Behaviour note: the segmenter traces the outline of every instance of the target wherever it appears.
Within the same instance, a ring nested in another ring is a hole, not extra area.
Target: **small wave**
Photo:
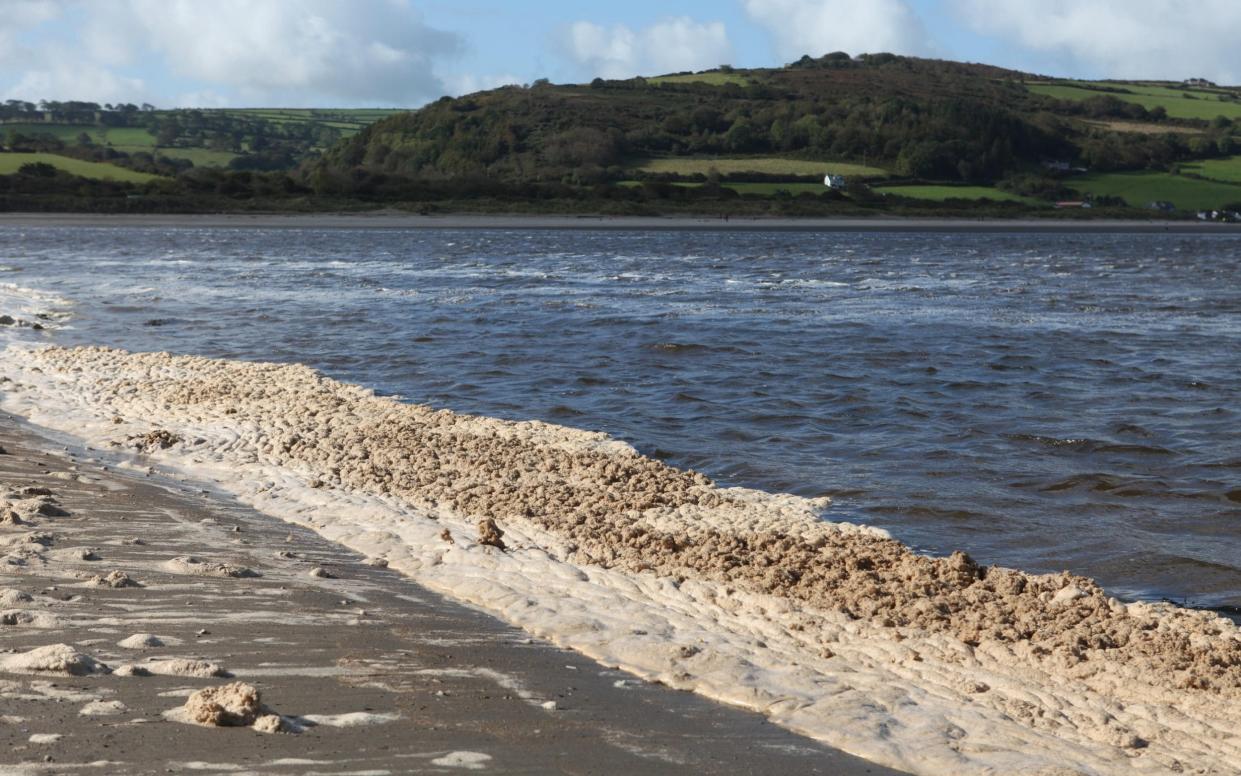
[[[585,413],[575,408],[565,405],[555,405],[547,410],[547,416],[554,418],[566,418],[583,417]]]
[[[1006,439],[1017,442],[1026,442],[1057,449],[1084,450],[1098,443],[1094,440],[1087,438],[1061,438],[1032,434],[1019,433],[1005,435]]]
[[[1125,482],[1122,478],[1112,475],[1101,473],[1086,473],[1073,476],[1042,485],[1039,489],[1043,492],[1053,493],[1078,490],[1087,490],[1095,492],[1106,493],[1113,491],[1120,487]]]
[[[681,353],[704,352],[712,349],[708,346],[696,343],[685,343],[667,342],[665,343],[657,343],[645,346],[651,350],[673,353]]]
[[[73,306],[73,301],[57,294],[12,283],[0,283],[0,296],[9,296],[19,303],[34,302],[43,305],[66,308]]]
[[[1089,438],[1061,438],[1032,434],[1011,434],[1004,437],[1012,441],[1022,443],[1032,443],[1047,448],[1085,454],[1092,453],[1151,456],[1171,456],[1178,455],[1176,451],[1157,445],[1149,445],[1106,441]]]
[[[1131,455],[1145,455],[1168,456],[1177,455],[1175,451],[1156,445],[1148,445],[1117,443],[1100,443],[1094,448],[1094,452],[1107,453],[1115,453]]]
[[[673,397],[674,401],[693,403],[709,403],[708,401],[700,397],[684,392],[676,392]]]
[[[882,515],[899,515],[915,519],[926,518],[938,520],[961,521],[995,521],[995,516],[980,512],[961,508],[943,508],[923,506],[885,505],[881,506],[868,507],[866,512]]]

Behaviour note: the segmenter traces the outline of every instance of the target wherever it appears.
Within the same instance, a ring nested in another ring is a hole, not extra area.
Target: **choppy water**
[[[1037,571],[1071,570],[1096,577],[1117,594],[1241,607],[1241,238],[1222,236],[883,235],[748,233],[487,232],[2,228],[0,232],[0,313],[54,306],[20,289],[39,289],[74,302],[69,328],[30,335],[58,342],[309,363],[337,377],[440,406],[509,418],[537,418],[611,433],[677,465],[702,470],[724,483],[836,498],[835,518],[876,524],[929,553],[965,548],[979,560]]]

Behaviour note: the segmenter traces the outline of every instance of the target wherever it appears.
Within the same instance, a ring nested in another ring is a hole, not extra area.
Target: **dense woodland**
[[[1172,131],[1181,123],[1104,93],[1085,102],[1068,102],[1031,94],[1022,85],[1027,76],[997,68],[884,55],[852,59],[842,53],[817,59],[806,58],[781,70],[746,71],[734,82],[595,81],[588,86],[510,87],[458,99],[446,98],[423,109],[382,121],[334,148],[316,168],[337,173],[358,168],[430,179],[483,174],[509,180],[545,180],[571,175],[592,182],[623,174],[623,162],[631,156],[777,154],[824,160],[861,160],[885,166],[904,177],[989,183],[1038,168],[1041,160],[1068,160],[1099,170],[1162,168],[1181,160],[1232,153],[1232,123],[1226,119],[1191,139]],[[1168,123],[1168,134],[1134,134],[1083,124],[1082,118]]]
[[[98,190],[60,180],[64,174],[0,176],[0,207],[112,197],[111,209],[122,191],[126,208],[256,207],[303,208],[396,204],[422,210],[440,207],[590,209],[606,212],[650,212],[680,208],[748,212],[926,209],[961,206],[876,198],[861,181],[842,191],[767,196],[763,203],[719,184],[718,176],[644,172],[640,162],[648,159],[767,156],[828,163],[844,161],[881,168],[897,181],[984,185],[1045,202],[1074,194],[1064,179],[1069,168],[1099,172],[1175,170],[1180,163],[1241,154],[1231,118],[1184,119],[1125,100],[1123,87],[1098,86],[1088,99],[1062,100],[1027,89],[1034,76],[993,67],[879,54],[854,58],[839,53],[804,58],[783,68],[742,71],[726,67],[708,73],[556,85],[544,81],[440,100],[415,111],[395,114],[347,137],[326,122],[283,123],[224,111],[156,111],[150,106],[7,102],[0,110],[0,122],[35,118],[90,121],[144,129],[155,139],[153,152],[132,153],[92,143],[87,134],[73,140],[10,129],[5,142],[10,151],[47,151],[153,173],[168,179],[139,186],[98,183]],[[160,147],[203,147],[238,154],[225,169],[208,169],[158,153]],[[1101,197],[1098,205],[1125,205],[1117,198]],[[1009,206],[995,201],[985,207],[1002,210]]]

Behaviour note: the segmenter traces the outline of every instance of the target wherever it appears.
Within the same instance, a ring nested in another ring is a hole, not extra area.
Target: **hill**
[[[171,209],[325,209],[389,207],[420,209],[563,212],[855,215],[878,212],[920,215],[1053,214],[1066,199],[1092,208],[1059,215],[1164,216],[1176,211],[1241,211],[1241,89],[1203,82],[1070,81],[983,65],[877,54],[854,57],[838,52],[776,68],[715,70],[582,84],[511,86],[435,102],[415,111],[287,109],[157,110],[150,106],[7,102],[0,112],[8,152],[46,153],[123,167],[157,178],[75,189],[71,178],[84,176],[60,162],[57,176],[0,175],[0,208]]]
[[[173,175],[196,166],[255,170],[290,169],[377,120],[401,112],[395,109],[185,109],[161,110],[149,105],[43,101],[38,104],[10,99],[0,106],[0,147],[23,152],[43,152],[131,168],[152,174]]]
[[[1234,137],[1241,114],[1241,90],[1210,85],[1065,81],[988,66],[878,54],[859,57],[831,54],[772,69],[711,71],[586,84],[510,87],[437,102],[418,111],[388,117],[343,140],[314,164],[319,184],[374,175],[380,188],[393,177],[427,182],[558,183],[585,186],[614,185],[631,191],[653,183],[714,185],[740,193],[796,194],[829,172],[878,186],[889,195],[940,200],[951,198],[956,184],[962,197],[1034,203],[1089,196],[1101,205],[1147,206],[1150,197],[1189,207],[1241,201],[1241,191],[1205,178],[1238,165],[1229,160],[1241,145]],[[1127,188],[1134,176],[1108,177],[1142,171],[1164,174]],[[1079,187],[1074,172],[1090,172]]]

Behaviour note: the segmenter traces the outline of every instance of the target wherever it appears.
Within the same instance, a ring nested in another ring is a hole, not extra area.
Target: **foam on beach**
[[[305,367],[119,351],[9,346],[0,361],[0,387],[4,408],[123,455],[155,460],[218,485],[265,512],[312,528],[443,593],[485,608],[535,634],[632,673],[763,712],[772,720],[874,761],[919,773],[1227,773],[1241,768],[1241,636],[1234,624],[1208,613],[1114,600],[1087,578],[981,567],[962,552],[943,559],[921,556],[879,530],[824,521],[827,501],[719,487],[702,474],[673,469],[601,434],[537,422],[510,422],[401,403],[325,377]],[[214,559],[176,558],[176,573],[241,576],[248,570]]]

